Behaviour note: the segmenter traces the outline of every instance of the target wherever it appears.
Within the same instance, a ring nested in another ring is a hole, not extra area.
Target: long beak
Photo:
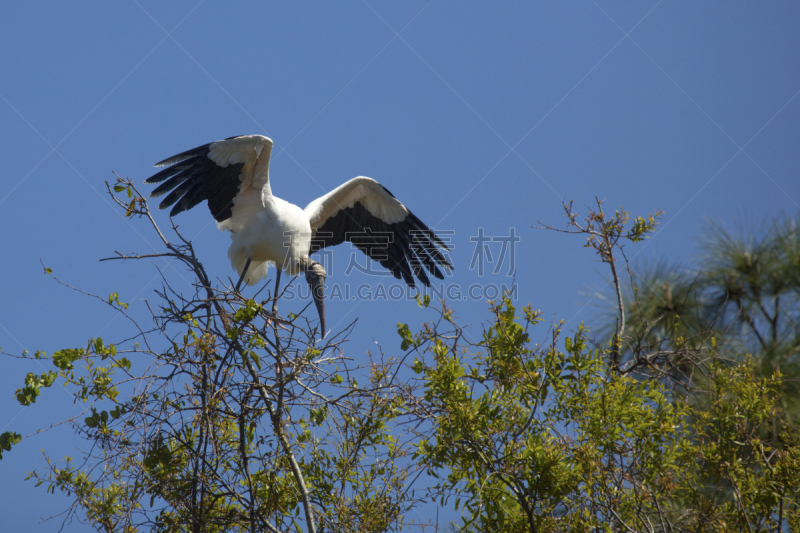
[[[306,279],[309,285],[312,296],[319,315],[320,321],[321,339],[324,338],[326,330],[324,291],[324,284],[326,277],[325,269],[318,262],[310,261],[305,271]]]

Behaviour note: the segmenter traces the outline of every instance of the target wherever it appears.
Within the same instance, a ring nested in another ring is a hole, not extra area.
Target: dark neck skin
[[[300,260],[300,268],[305,274],[316,307],[320,318],[320,329],[321,333],[320,338],[324,338],[326,330],[324,296],[326,273],[321,264],[307,257]]]

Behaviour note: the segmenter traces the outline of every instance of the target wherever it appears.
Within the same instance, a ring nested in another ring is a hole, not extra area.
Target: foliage
[[[164,255],[182,262],[195,279],[190,294],[177,293],[165,280],[149,328],[135,321],[117,292],[97,299],[131,319],[137,335],[118,344],[90,338],[86,346],[33,355],[52,362],[54,369],[25,377],[16,399],[29,407],[54,384],[64,385],[86,412],[68,422],[92,447],[76,460],[48,458],[46,470],[30,474],[35,483],[73,496],[71,515],[87,520],[98,531],[214,532],[219,531],[396,531],[412,524],[404,516],[425,497],[463,513],[458,531],[517,532],[605,531],[696,532],[800,530],[800,442],[787,414],[785,369],[796,355],[796,327],[787,320],[796,314],[796,234],[778,230],[758,254],[729,240],[705,274],[658,269],[626,299],[623,279],[629,270],[623,246],[643,241],[654,231],[659,214],[634,218],[621,209],[609,216],[600,200],[582,221],[567,204],[568,232],[586,236],[586,243],[611,270],[617,305],[609,342],[597,344],[583,325],[569,336],[561,323],[543,326],[539,310],[515,304],[507,295],[489,305],[489,318],[481,331],[461,328],[446,303],[434,310],[439,316],[416,332],[406,324],[397,324],[401,354],[356,365],[343,356],[342,345],[351,329],[317,344],[313,327],[301,315],[279,316],[280,278],[263,299],[246,299],[230,287],[211,284],[189,241],[169,242],[150,216],[147,203],[129,181],[119,180],[114,189],[127,216],[145,217],[163,240],[164,254],[119,256],[125,260]],[[28,438],[9,431],[0,436],[0,454]],[[732,336],[733,326],[755,337]],[[419,306],[429,308],[430,298],[418,298]]]
[[[440,479],[434,491],[443,505],[451,499],[466,512],[460,529],[467,531],[781,531],[798,528],[800,455],[795,429],[781,422],[784,415],[780,392],[785,385],[780,371],[763,376],[750,359],[732,360],[728,345],[719,344],[710,330],[702,331],[693,338],[670,336],[651,343],[647,335],[631,336],[626,329],[621,270],[613,265],[624,255],[622,241],[639,242],[655,229],[655,216],[632,219],[623,210],[608,218],[598,200],[598,211],[591,211],[582,223],[567,205],[569,233],[587,234],[587,243],[611,269],[619,311],[610,343],[593,347],[583,326],[572,336],[563,338],[559,325],[542,336],[548,341],[534,345],[529,338],[540,314],[526,306],[519,317],[510,298],[492,304],[493,317],[479,340],[469,340],[469,333],[458,328],[446,307],[440,319],[413,336],[405,325],[399,326],[403,347],[416,351],[415,369],[422,377],[435,420],[432,431],[420,442],[418,453],[432,475]],[[675,381],[655,367],[660,360],[674,364],[680,355],[690,380]],[[676,318],[664,331],[670,333],[687,325]],[[767,422],[775,425],[771,433],[761,430]]]
[[[800,308],[800,232],[794,219],[775,219],[767,229],[755,235],[732,234],[713,224],[707,232],[704,245],[706,252],[694,270],[698,270],[699,302],[709,327],[714,327],[721,342],[725,342],[737,360],[743,360],[746,354],[753,354],[757,373],[765,377],[777,372],[783,376],[780,399],[789,424],[797,424],[800,420]]]
[[[713,531],[783,531],[787,524],[796,532],[800,519],[800,448],[796,433],[785,427],[783,436],[764,436],[760,429],[765,422],[778,419],[780,409],[778,400],[781,381],[777,375],[771,378],[758,378],[751,360],[733,366],[715,358],[710,368],[709,390],[697,395],[695,405],[691,410],[693,438],[691,449],[696,465],[693,482],[684,492],[683,507],[695,514],[694,519]]]
[[[399,418],[407,415],[405,405],[411,391],[395,377],[393,360],[374,360],[354,366],[344,356],[340,347],[351,327],[321,343],[315,343],[315,332],[301,316],[286,320],[277,314],[280,284],[262,300],[246,299],[231,287],[213,285],[190,244],[173,228],[178,244],[168,241],[150,216],[147,203],[130,182],[119,179],[113,191],[128,196],[118,202],[128,216],[144,217],[163,240],[166,256],[184,264],[195,280],[190,294],[176,292],[164,279],[157,306],[150,307],[153,325],[148,328],[135,320],[117,293],[98,300],[127,316],[137,333],[125,342],[108,344],[102,339],[90,339],[86,347],[62,349],[50,356],[38,351],[34,357],[50,360],[55,368],[41,375],[29,374],[16,396],[22,405],[32,405],[43,390],[57,383],[70,391],[76,404],[87,406],[83,415],[67,421],[91,447],[77,459],[47,457],[47,468],[29,474],[36,484],[72,496],[74,503],[68,516],[86,520],[100,531],[216,532],[221,531],[389,531],[402,526],[404,512],[414,503],[413,494],[406,489],[416,469],[404,460],[410,452],[408,439],[392,431]],[[14,432],[0,436],[0,450],[8,450],[23,439]],[[131,255],[118,258],[137,259],[150,256]]]
[[[781,382],[778,375],[768,379],[754,375],[752,362],[732,366],[711,353],[709,388],[687,403],[659,380],[643,380],[619,371],[612,359],[613,348],[591,348],[584,327],[561,342],[561,331],[556,327],[545,344],[532,344],[530,335],[540,321],[538,313],[524,307],[520,317],[512,301],[507,298],[492,305],[493,318],[478,341],[470,341],[445,308],[440,321],[403,340],[418,355],[413,366],[425,382],[425,397],[433,417],[432,431],[421,440],[416,454],[439,483],[432,489],[442,506],[451,502],[464,510],[463,531],[555,532],[566,531],[781,531],[800,518],[800,448],[794,437],[776,449],[774,439],[759,432],[760,425],[780,411],[776,394]]]
[[[477,343],[468,342],[463,335],[445,335],[432,328],[421,333],[420,339],[433,356],[433,365],[417,361],[416,370],[425,376],[427,398],[436,412],[435,432],[420,444],[419,453],[432,474],[443,477],[437,488],[443,502],[455,497],[457,507],[462,499],[467,516],[464,526],[480,531],[580,531],[621,522],[641,530],[665,494],[670,493],[683,465],[683,409],[670,403],[660,384],[639,382],[611,371],[602,351],[588,348],[584,328],[564,340],[564,351],[558,350],[560,331],[556,330],[547,346],[531,345],[528,330],[539,321],[538,314],[525,307],[523,323],[518,322],[514,304],[507,298],[493,306],[494,319]]]
[[[694,263],[686,266],[661,264],[632,274],[632,287],[624,297],[624,308],[630,324],[628,350],[629,355],[640,349],[652,351],[659,346],[678,353],[685,348],[695,351],[709,347],[709,339],[713,337],[719,346],[725,345],[726,355],[741,363],[750,353],[754,356],[757,372],[765,377],[779,371],[784,377],[782,387],[785,412],[795,421],[800,414],[800,390],[797,384],[800,377],[800,330],[798,323],[800,316],[800,233],[793,219],[776,219],[766,229],[756,233],[730,233],[719,225],[709,224],[701,244],[703,252]],[[673,376],[685,370],[680,361],[664,359],[664,370],[671,363]]]

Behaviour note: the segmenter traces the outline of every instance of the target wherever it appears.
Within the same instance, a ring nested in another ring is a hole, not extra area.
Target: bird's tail
[[[248,285],[254,285],[267,276],[269,261],[260,262],[252,259],[247,270],[244,281]],[[238,248],[231,247],[229,250],[229,257],[232,267],[240,277],[248,259],[247,255],[244,248]]]

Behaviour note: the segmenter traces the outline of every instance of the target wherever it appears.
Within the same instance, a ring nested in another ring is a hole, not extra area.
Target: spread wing
[[[427,287],[430,283],[426,270],[440,280],[443,276],[439,268],[453,269],[452,265],[439,249],[448,250],[444,242],[385,188],[375,181],[366,177],[357,177],[345,183],[326,195],[313,201],[305,208],[312,230],[311,252],[347,241],[391,271],[396,278],[402,277],[410,287],[415,287],[414,275]]]
[[[269,138],[258,135],[232,137],[188,150],[159,162],[154,166],[166,168],[146,180],[148,184],[164,182],[151,193],[150,197],[157,197],[169,192],[159,206],[162,210],[174,205],[169,216],[174,216],[207,199],[209,208],[216,221],[221,223],[231,218],[235,198],[254,190],[259,193],[268,182],[268,169],[273,142]]]

